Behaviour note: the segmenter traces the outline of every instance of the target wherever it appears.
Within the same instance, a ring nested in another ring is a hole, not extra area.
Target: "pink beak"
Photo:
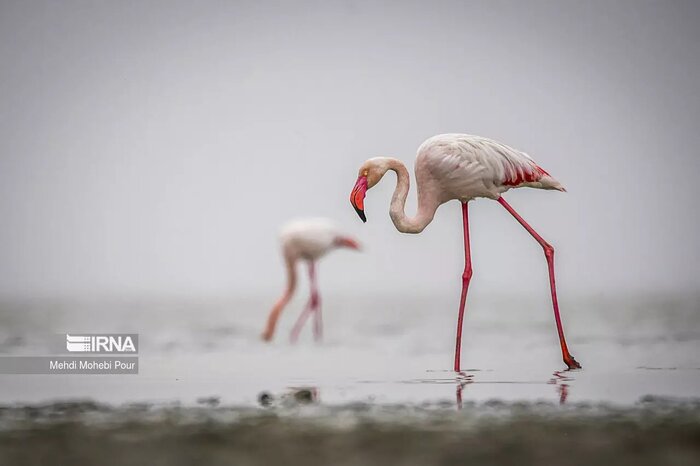
[[[364,200],[367,189],[367,176],[359,176],[350,196],[350,201],[354,208],[357,213],[363,222],[366,222],[366,216],[364,212]]]
[[[343,247],[356,250],[360,250],[361,249],[360,245],[357,241],[352,238],[348,237],[340,237],[336,238],[335,243],[338,247]]]

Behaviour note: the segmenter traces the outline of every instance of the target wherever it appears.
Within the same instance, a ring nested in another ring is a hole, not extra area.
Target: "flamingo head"
[[[367,160],[360,168],[356,183],[350,195],[350,201],[355,210],[363,222],[366,222],[366,216],[364,210],[364,199],[367,191],[377,184],[385,174],[388,168],[384,162],[385,158],[376,158]]]

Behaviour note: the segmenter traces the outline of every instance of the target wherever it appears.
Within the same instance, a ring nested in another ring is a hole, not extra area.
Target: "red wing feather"
[[[512,176],[504,180],[502,183],[507,186],[517,186],[524,183],[532,182],[536,182],[540,180],[544,176],[550,176],[545,170],[538,166],[533,164],[534,166],[534,170],[528,170],[527,168],[523,170],[514,170]]]

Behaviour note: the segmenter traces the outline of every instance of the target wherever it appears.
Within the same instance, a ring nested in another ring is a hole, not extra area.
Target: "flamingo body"
[[[528,187],[552,190],[565,191],[564,187],[526,154],[502,143],[484,137],[461,134],[441,134],[428,139],[419,147],[415,165],[418,205],[417,214],[411,218],[405,214],[405,205],[410,185],[408,170],[403,163],[395,158],[378,157],[367,160],[360,168],[357,180],[350,196],[351,203],[362,220],[366,221],[364,202],[366,192],[378,183],[389,169],[397,174],[397,181],[389,211],[391,220],[399,232],[416,234],[421,232],[431,223],[438,207],[451,200],[459,200],[462,204],[465,264],[462,280],[463,284],[458,315],[454,370],[460,372],[460,361],[462,326],[468,288],[472,275],[468,220],[468,202],[476,198],[486,198],[496,200],[515,218],[542,247],[547,261],[553,309],[562,352],[562,358],[570,369],[581,367],[571,355],[566,344],[557,301],[554,268],[554,248],[541,237],[503,198],[502,194],[513,188]]]
[[[297,278],[296,264],[301,260],[308,263],[311,292],[309,302],[293,328],[291,337],[293,341],[297,338],[302,326],[309,315],[314,314],[314,334],[317,340],[321,338],[322,329],[320,299],[316,281],[315,265],[318,260],[334,249],[342,248],[359,249],[359,243],[353,238],[344,234],[329,220],[317,218],[313,219],[296,220],[288,223],[281,229],[280,236],[282,251],[287,271],[287,285],[283,294],[274,305],[269,315],[265,329],[262,335],[263,340],[268,341],[272,339],[280,314],[291,298],[296,288]]]
[[[317,260],[339,246],[338,239],[343,236],[335,225],[330,220],[319,218],[314,219],[296,220],[290,222],[282,227],[279,235],[283,253],[285,257],[289,257],[295,260],[303,259],[309,261]]]
[[[527,154],[504,144],[484,137],[462,134],[441,134],[428,139],[419,147],[415,167],[416,178],[418,186],[434,185],[431,189],[439,188],[437,195],[441,202],[457,199],[465,202],[480,197],[488,198],[496,200],[505,192],[514,187],[529,187],[543,189],[552,189],[564,191],[563,186],[535,163]]]

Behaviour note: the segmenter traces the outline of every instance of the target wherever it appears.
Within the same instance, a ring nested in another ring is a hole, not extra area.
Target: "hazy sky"
[[[321,264],[321,285],[325,291],[454,293],[459,287],[462,264],[460,208],[456,202],[441,206],[433,223],[421,235],[402,235],[395,231],[387,212],[396,177],[388,176],[366,199],[368,223],[363,226],[347,200],[362,161],[376,155],[396,156],[412,168],[417,146],[427,137],[443,132],[463,132],[492,137],[527,152],[569,189],[568,193],[518,189],[505,197],[556,249],[561,294],[696,290],[700,284],[698,197],[700,130],[700,3],[629,1],[338,2],[0,1],[0,295],[183,293],[197,295],[277,292],[283,280],[276,230],[289,218],[327,215],[366,244],[365,254],[338,252]],[[483,199],[471,204],[475,292],[547,292],[546,265],[539,247],[499,204]],[[408,212],[414,214],[415,192],[409,195]]]

